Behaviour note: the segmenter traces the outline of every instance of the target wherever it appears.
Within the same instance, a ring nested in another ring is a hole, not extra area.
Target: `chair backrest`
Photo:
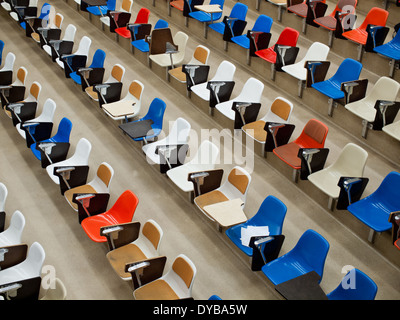
[[[0,40],[0,67],[2,63],[2,56],[5,44],[4,41]]]
[[[72,24],[70,24],[66,27],[64,35],[62,40],[64,41],[68,41],[73,42],[75,37],[76,31],[76,26]]]
[[[247,13],[248,9],[248,6],[242,3],[238,2],[233,5],[230,15],[229,16],[229,17],[234,18],[236,18],[240,20],[245,20],[246,18]]]
[[[301,61],[300,64],[304,64],[305,61],[324,61],[326,60],[330,50],[329,46],[319,42],[313,42],[309,48],[308,49],[305,55]]]
[[[6,55],[6,56],[3,68],[0,71],[12,71],[13,69],[16,57],[14,53],[10,52]]]
[[[144,84],[137,80],[135,80],[131,82],[131,83],[128,90],[129,94],[136,98],[139,101],[141,101],[142,96],[144,88]]]
[[[266,15],[263,14],[259,15],[254,24],[252,31],[264,32],[269,33],[271,29],[273,23],[273,19]]]
[[[162,19],[159,19],[156,23],[154,27],[154,29],[168,28],[169,24],[168,22]]]
[[[51,7],[52,6],[48,3],[44,3],[42,6],[39,17],[37,18],[41,19],[48,20],[50,15]]]
[[[125,69],[122,65],[118,64],[114,65],[111,71],[109,79],[105,82],[107,83],[114,82],[122,82],[125,73]]]
[[[336,289],[331,292],[327,294],[328,300],[374,300],[376,296],[378,288],[375,282],[368,276],[363,272],[358,269],[354,268],[348,272]]]
[[[87,36],[83,36],[81,39],[78,49],[74,54],[77,55],[88,56],[92,40],[88,37]]]
[[[168,272],[174,272],[178,277],[182,279],[189,291],[188,292],[190,296],[191,294],[193,284],[196,274],[197,271],[195,266],[191,260],[186,256],[182,254],[181,254],[177,256],[172,265],[171,270]]]
[[[371,8],[363,22],[358,28],[358,29],[362,30],[366,30],[366,29],[369,24],[377,26],[385,26],[387,21],[388,15],[389,15],[388,11],[381,8],[376,7],[372,7],[374,8]]]
[[[150,14],[150,10],[146,8],[141,8],[138,13],[136,18],[135,23],[142,24],[148,23],[149,16]]]
[[[230,62],[225,60],[220,63],[214,76],[211,80],[212,81],[232,81],[236,70],[236,66]]]
[[[123,11],[127,12],[131,12],[131,9],[133,4],[133,0],[122,0],[121,9]]]
[[[362,177],[368,156],[368,153],[364,149],[353,143],[349,143],[345,145],[336,161],[327,168],[329,170],[334,170],[340,172],[342,176],[358,177]]]
[[[104,162],[99,165],[99,166],[96,173],[96,177],[95,179],[102,182],[107,189],[108,189],[114,175],[114,170],[108,163]]]
[[[26,68],[24,67],[20,67],[17,71],[16,81],[11,85],[18,86],[24,86],[25,84],[26,79],[28,72]]]
[[[206,47],[201,45],[198,45],[194,51],[192,61],[188,63],[191,64],[201,64],[206,65],[208,62],[208,60],[210,52],[209,48]]]
[[[400,187],[400,172],[392,171],[385,177],[377,189],[374,193],[367,197],[371,197],[375,199],[379,202],[383,202],[388,207],[393,209],[393,211],[398,209],[400,205],[400,198],[398,195],[398,191]]]
[[[58,29],[61,29],[64,18],[63,14],[57,13],[54,20],[54,27]]]
[[[40,94],[41,92],[41,88],[42,88],[41,84],[35,81],[34,81],[31,86],[30,89],[29,94],[26,100],[24,101],[36,101],[36,103],[39,99]]]
[[[169,134],[167,137],[167,139],[169,143],[173,143],[182,144],[187,143],[189,136],[191,127],[190,123],[186,120],[180,117],[174,121],[174,122],[171,129]]]
[[[116,8],[116,0],[107,0],[107,10],[114,11]]]
[[[148,110],[147,114],[142,118],[143,120],[150,119],[154,121],[153,125],[155,125],[162,126],[162,122],[164,114],[166,107],[166,103],[162,100],[158,98],[155,98],[151,103]]]
[[[363,99],[364,101],[368,101],[371,107],[375,107],[374,106],[377,100],[395,101],[398,94],[400,88],[400,84],[395,80],[388,77],[382,76],[384,77],[380,77],[367,95]]]
[[[222,10],[224,5],[224,0],[210,0],[210,5],[219,5]],[[223,12],[220,12],[216,13],[212,13],[213,21],[215,21],[221,18]]]
[[[219,189],[219,190],[231,199],[240,198],[244,203],[246,202],[247,194],[251,181],[251,177],[249,173],[245,170],[239,166],[235,166],[230,172],[227,179],[224,183]]]
[[[208,140],[204,140],[200,145],[196,153],[190,161],[190,163],[197,164],[215,164],[218,158],[219,154],[219,149],[215,144]]]
[[[289,46],[295,47],[296,46],[299,35],[299,33],[298,31],[294,29],[289,27],[285,27],[279,36],[278,41],[277,39],[276,45],[280,45]]]
[[[0,182],[0,212],[4,212],[5,210],[5,205],[8,193],[8,190],[4,184]]]
[[[238,97],[233,100],[244,102],[253,102],[257,103],[260,102],[262,94],[264,89],[264,85],[262,82],[255,78],[250,77],[245,83]]]
[[[103,68],[104,66],[104,62],[106,57],[106,53],[102,50],[101,49],[97,49],[94,54],[93,57],[92,64],[91,62],[90,68]]]
[[[286,205],[280,200],[274,196],[268,195],[261,204],[256,214],[246,222],[250,225],[257,226],[268,226],[270,235],[280,235],[282,231],[283,223],[286,215],[287,209]]]
[[[28,252],[27,257],[23,262],[16,266],[19,266],[24,269],[24,273],[27,277],[27,278],[36,277],[40,276],[44,260],[45,260],[45,252],[43,248],[38,242],[34,242],[31,246]]]
[[[301,145],[305,145],[312,144],[314,148],[323,148],[328,132],[328,127],[320,121],[315,119],[310,119],[304,127],[302,132],[299,137],[294,142]]]
[[[70,134],[72,129],[72,123],[68,118],[64,117],[65,118],[62,118],[59,124],[57,133],[56,134],[53,138],[53,141],[60,142],[69,142],[70,138]]]
[[[314,230],[308,229],[303,234],[300,238],[295,247],[289,252],[292,257],[296,260],[296,256],[301,260],[308,264],[311,268],[319,274],[322,280],[324,266],[327,254],[330,246],[327,240]]]
[[[175,43],[178,47],[178,51],[179,51],[177,54],[173,55],[174,61],[175,59],[175,57],[180,56],[178,57],[183,59],[183,57],[184,57],[187,44],[187,42],[189,38],[187,34],[181,31],[179,31],[174,35],[173,39],[174,45]]]
[[[33,121],[42,122],[53,122],[54,115],[56,108],[56,104],[53,99],[48,98],[45,102],[41,113],[39,117],[38,117]]]
[[[107,213],[111,215],[120,223],[124,223],[131,222],[139,201],[136,195],[130,190],[125,190],[119,197],[114,204]]]
[[[158,254],[162,236],[163,238],[163,231],[159,225],[159,224],[154,221],[155,220],[149,219],[151,220],[146,221],[141,231],[144,236],[150,241],[154,248],[157,252]]]
[[[338,12],[347,12],[353,14],[355,11],[357,3],[357,0],[339,0],[336,5],[334,10],[332,11],[330,15],[331,17],[335,17],[337,11]],[[354,9],[350,10],[348,10],[352,7]]]
[[[277,97],[273,102],[271,106],[269,111],[267,113],[261,120],[267,121],[268,120],[272,122],[287,123],[289,123],[293,108],[293,103],[284,98],[280,97]]]
[[[356,80],[358,79],[362,69],[362,64],[359,62],[355,60],[350,58],[345,58],[339,66],[336,72],[329,80],[332,82],[339,84],[340,87],[341,83]]]
[[[92,146],[90,142],[86,139],[85,138],[81,138],[78,142],[73,156],[70,158],[72,163],[73,162],[77,164],[76,165],[82,164],[83,165],[87,165],[88,163],[89,157],[91,150]]]
[[[10,223],[7,229],[0,233],[0,246],[2,246],[1,240],[2,238],[6,240],[7,242],[6,246],[7,245],[13,245],[20,244],[21,242],[22,235],[25,225],[25,218],[23,214],[18,210],[16,210],[13,214],[11,218]]]

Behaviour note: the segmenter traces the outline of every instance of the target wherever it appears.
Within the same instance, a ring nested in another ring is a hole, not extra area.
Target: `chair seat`
[[[115,217],[107,213],[103,213],[99,215],[92,216],[83,220],[81,224],[82,227],[92,241],[99,242],[105,242],[107,241],[106,237],[100,235],[100,228],[104,226],[114,225],[117,224],[121,223],[121,222],[115,219]]]
[[[203,211],[204,206],[210,205],[221,202],[230,200],[223,194],[223,193],[218,190],[215,190],[208,192],[199,196],[195,198],[195,202]]]
[[[231,120],[235,120],[235,111],[232,110],[233,101],[227,101],[220,103],[215,106],[216,109],[229,119]]]
[[[265,60],[271,63],[275,63],[276,61],[276,52],[274,51],[274,47],[271,47],[266,49],[260,50],[255,52],[256,55]]]
[[[282,70],[290,75],[295,78],[299,80],[304,81],[307,79],[307,70],[308,69],[304,68],[304,64],[300,65],[296,63],[296,64],[287,65],[282,67]]]
[[[169,74],[180,82],[182,83],[186,83],[186,75],[183,71],[182,73],[182,66],[175,68],[171,70],[169,70]]]
[[[91,186],[87,184],[85,185],[73,188],[73,190],[71,189],[64,192],[64,195],[69,204],[73,207],[73,209],[77,211],[78,210],[78,206],[76,203],[72,202],[73,194],[84,193],[96,193],[96,190]]]
[[[248,35],[239,35],[241,36],[236,36],[231,38],[231,41],[246,49],[249,49],[250,47],[250,39],[246,36]]]
[[[375,47],[374,50],[377,53],[385,56],[392,59],[399,60],[400,60],[400,46],[399,46],[395,43],[388,43],[383,45]]]
[[[254,122],[246,124],[242,128],[243,131],[257,141],[261,143],[266,143],[267,133],[264,129],[266,122],[262,120],[259,120]]]
[[[108,8],[107,6],[89,6],[88,8],[87,6],[87,11],[92,14],[98,16],[102,15],[106,15]]]
[[[347,210],[362,222],[371,228],[378,232],[381,232],[392,229],[392,225],[389,221],[389,217],[390,213],[399,209],[400,208],[389,208],[385,206],[386,205],[379,201],[366,201],[360,200],[348,206]]]
[[[382,130],[387,134],[396,139],[400,141],[400,121],[397,121],[383,127]]]
[[[85,88],[85,92],[89,95],[90,98],[96,101],[98,101],[98,95],[96,91],[95,92],[93,86],[92,86],[90,87]]]
[[[245,246],[242,244],[241,237],[241,230],[243,226],[244,225],[236,225],[226,230],[226,234],[231,241],[238,247],[248,256],[252,256],[253,252],[253,250],[251,247]]]
[[[52,51],[50,46],[49,45],[45,45],[41,48],[50,56],[52,56]]]
[[[77,74],[77,72],[74,72],[70,73],[70,76],[71,78],[76,84],[81,85],[81,79],[80,75]]]
[[[301,167],[301,159],[297,156],[299,151],[300,147],[299,145],[293,142],[278,147],[274,149],[273,150],[274,155],[275,154],[282,160],[290,166],[295,169],[300,169]]]
[[[125,27],[121,27],[116,29],[115,28],[115,32],[119,35],[125,38],[131,38],[131,34],[129,30]]]
[[[104,25],[109,26],[110,26],[110,17],[108,16],[103,16],[105,17],[101,17],[100,20]]]
[[[376,114],[376,110],[373,105],[363,102],[359,100],[348,104],[345,107],[347,110],[359,117],[371,123],[374,122]]]
[[[167,282],[161,279],[156,280],[151,282],[135,290],[135,299],[140,300],[174,300],[179,299],[179,297]]]
[[[340,85],[339,85],[329,79],[324,81],[312,84],[312,87],[320,92],[325,95],[335,100],[344,98],[344,92],[340,90]]]
[[[183,11],[184,5],[184,1],[182,0],[173,0],[175,1],[171,1],[170,4],[173,7],[181,11]]]
[[[167,171],[167,175],[175,184],[179,188],[184,192],[190,192],[194,190],[194,186],[192,182],[188,180],[188,175],[193,172],[207,171],[213,169],[213,165],[203,165],[189,164],[185,164],[180,166],[173,168]]]
[[[288,10],[289,11],[296,14],[296,15],[300,16],[304,18],[307,16],[308,7],[305,3],[301,3],[289,7]]]
[[[3,8],[4,9],[7,11],[11,11],[11,5],[7,2],[3,1],[2,3],[1,1],[1,5]]]
[[[365,45],[367,40],[368,34],[365,30],[359,29],[354,29],[343,33],[342,35],[349,40],[350,40],[359,44]]]
[[[32,39],[38,43],[40,43],[40,37],[38,33],[35,32],[31,34]]]
[[[213,30],[223,35],[224,34],[225,24],[222,22],[219,22],[211,24],[208,26]]]
[[[343,174],[339,172],[331,170],[327,171],[321,170],[308,175],[308,180],[312,183],[318,188],[324,192],[329,196],[335,199],[339,197],[340,191],[340,187],[337,185],[340,179]]]
[[[315,19],[314,22],[321,26],[325,28],[333,31],[336,29],[336,25],[337,21],[334,17],[328,16],[323,16],[325,17],[320,17]]]
[[[189,16],[201,22],[210,22],[211,20],[211,15],[207,13],[200,11],[189,12]]]
[[[131,43],[133,47],[143,52],[149,52],[149,43],[147,42],[143,39],[139,40],[133,41]]]
[[[202,84],[195,85],[191,87],[191,91],[197,95],[197,96],[206,101],[209,101],[210,99],[210,92],[208,88],[207,90],[207,83],[200,83]]]
[[[56,58],[56,61],[59,66],[63,69],[64,69],[64,63],[58,58]]]
[[[156,54],[154,55],[150,55],[149,57],[153,62],[162,67],[167,67],[171,66],[171,59],[169,54]],[[182,60],[181,59],[176,57],[176,53],[172,55],[172,60],[175,66],[175,64],[178,64],[182,62]]]

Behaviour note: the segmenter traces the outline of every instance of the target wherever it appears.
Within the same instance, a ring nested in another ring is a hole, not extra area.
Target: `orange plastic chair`
[[[357,28],[343,33],[342,36],[352,41],[362,45],[366,45],[368,34],[366,30],[368,25],[380,26],[385,27],[389,13],[388,11],[377,7],[373,7],[368,13],[362,24]]]
[[[281,33],[276,43],[276,44],[269,48],[256,51],[255,54],[261,58],[271,63],[275,63],[276,61],[276,53],[274,50],[275,46],[278,45],[288,46],[295,47],[299,36],[299,32],[296,30],[292,28],[288,27],[286,27]]]
[[[147,24],[150,14],[150,10],[146,8],[141,8],[138,13],[135,22],[132,24]],[[131,38],[131,34],[130,31],[127,26],[123,27],[122,27],[115,29],[115,32],[119,35],[125,38]],[[131,24],[130,22],[128,25]]]
[[[325,143],[326,137],[328,133],[328,127],[317,119],[312,119],[308,121],[299,137],[293,141],[285,145],[280,146],[274,149],[273,148],[273,153],[286,163],[293,168],[297,170],[301,168],[301,160],[298,156],[299,148],[323,148]]]
[[[84,230],[92,241],[97,242],[106,242],[107,238],[100,235],[100,228],[102,227],[126,223],[131,222],[139,201],[136,195],[130,190],[125,190],[120,196],[112,207],[107,211],[103,213],[96,215],[90,216],[81,221],[81,225]]]

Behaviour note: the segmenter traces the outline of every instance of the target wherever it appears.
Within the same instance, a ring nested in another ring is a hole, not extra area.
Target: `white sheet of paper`
[[[246,227],[242,227],[241,230],[241,239],[242,245],[247,246],[248,246],[250,241],[251,237],[256,236],[269,236],[269,230],[268,226],[248,226]]]

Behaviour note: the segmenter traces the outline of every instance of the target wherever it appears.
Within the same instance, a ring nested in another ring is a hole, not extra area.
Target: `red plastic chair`
[[[385,27],[387,20],[389,14],[388,11],[377,7],[373,7],[368,13],[362,24],[357,28],[343,33],[342,36],[352,41],[362,45],[366,45],[368,34],[366,30],[368,25],[380,26]]]
[[[150,11],[149,9],[145,8],[141,8],[138,13],[135,22],[132,24],[147,24],[149,19]],[[131,36],[131,34],[127,26],[123,27],[115,29],[115,32],[119,35],[125,38],[130,38]]]
[[[288,27],[286,27],[281,33],[276,43],[276,44],[269,48],[256,51],[255,54],[261,58],[271,63],[275,63],[276,61],[276,53],[274,49],[276,45],[281,45],[295,47],[299,36],[299,32],[296,30],[292,28]]]
[[[139,201],[136,195],[130,190],[125,190],[120,196],[112,207],[107,211],[103,213],[96,215],[90,216],[81,221],[81,225],[84,230],[92,241],[99,242],[106,242],[107,238],[100,235],[100,228],[102,227],[131,222],[133,217]]]
[[[301,168],[301,160],[298,156],[299,148],[323,148],[325,143],[326,137],[328,133],[328,127],[317,119],[312,119],[308,121],[299,137],[293,141],[285,145],[280,146],[274,149],[273,148],[273,153],[290,166],[296,170]]]

